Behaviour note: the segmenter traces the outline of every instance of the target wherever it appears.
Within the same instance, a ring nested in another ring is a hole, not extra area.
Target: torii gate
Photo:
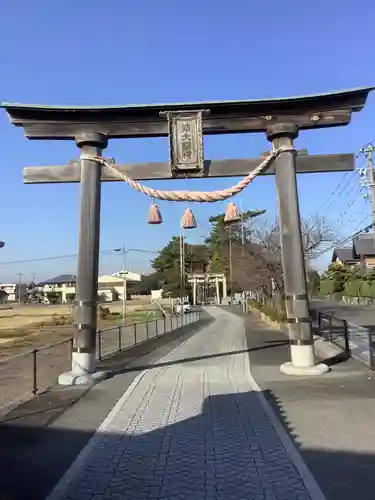
[[[96,340],[96,308],[99,250],[101,181],[126,180],[130,185],[154,197],[155,192],[131,181],[186,178],[250,176],[275,174],[276,179],[284,277],[291,357],[291,362],[282,365],[281,370],[290,375],[315,375],[327,372],[328,366],[315,363],[312,332],[307,292],[296,179],[296,173],[349,171],[354,169],[354,155],[350,154],[308,156],[305,151],[299,152],[293,149],[293,141],[301,130],[348,125],[351,119],[351,113],[362,109],[372,88],[360,88],[352,90],[291,98],[244,101],[235,101],[95,107],[38,106],[7,103],[2,104],[14,125],[24,127],[26,137],[30,139],[75,140],[80,152],[80,159],[63,166],[28,167],[24,169],[24,183],[46,183],[81,182],[81,201],[75,318],[76,331],[74,342],[71,372],[60,374],[59,383],[66,385],[92,383],[107,375],[96,371],[95,362]],[[203,134],[251,133],[264,132],[276,152],[267,159],[261,158],[253,159],[203,160]],[[113,160],[104,161],[101,157],[109,139],[155,137],[170,136],[171,161],[167,163],[115,164]],[[186,194],[176,201],[190,199]]]

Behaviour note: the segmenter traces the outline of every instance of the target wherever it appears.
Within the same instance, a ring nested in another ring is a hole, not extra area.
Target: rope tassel
[[[226,210],[224,219],[224,223],[227,224],[231,224],[239,222],[241,219],[238,210],[236,206],[233,202],[230,202],[227,207]]]
[[[195,218],[192,212],[189,208],[187,208],[184,213],[182,220],[182,225],[183,229],[193,229],[197,227],[196,219]]]
[[[163,223],[162,222],[162,217],[159,208],[157,204],[152,204],[149,210],[148,217],[148,224],[151,224],[155,225]]]

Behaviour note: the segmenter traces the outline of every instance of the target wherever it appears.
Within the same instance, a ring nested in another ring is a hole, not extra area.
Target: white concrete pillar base
[[[58,381],[59,385],[64,386],[87,385],[94,385],[99,382],[110,377],[111,373],[106,371],[101,371],[90,374],[89,373],[85,374],[78,374],[71,371],[60,374]]]
[[[325,374],[329,372],[330,368],[326,365],[324,363],[320,363],[309,367],[301,367],[295,366],[292,362],[288,362],[281,365],[280,369],[281,373],[286,375],[301,376],[317,376]]]
[[[281,372],[288,375],[307,376],[321,375],[326,373],[330,370],[328,366],[322,363],[316,364],[315,361],[315,353],[313,345],[290,345],[291,358],[291,362],[285,363],[279,368]]]
[[[102,380],[108,378],[110,372],[100,371],[96,373],[96,358],[95,353],[72,352],[72,370],[68,372],[63,373],[59,376],[58,383],[63,386],[84,385],[93,385]]]
[[[72,352],[72,372],[78,374],[76,375],[81,375],[90,374],[95,372],[96,364],[96,356],[94,351],[89,353],[85,352]]]
[[[315,365],[315,352],[313,344],[309,345],[290,345],[291,362],[294,366],[303,368],[313,366]]]

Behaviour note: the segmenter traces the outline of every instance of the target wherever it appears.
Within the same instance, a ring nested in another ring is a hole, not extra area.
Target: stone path
[[[208,311],[217,319],[173,351],[154,367],[142,373],[122,397],[85,448],[50,495],[47,500],[114,500],[121,499],[156,500],[160,499],[219,500],[241,499],[260,500],[324,500],[323,495],[253,379],[251,375],[243,320],[219,308],[212,308]]]

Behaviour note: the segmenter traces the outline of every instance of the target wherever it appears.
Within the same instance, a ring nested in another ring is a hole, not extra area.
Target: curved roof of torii
[[[142,137],[160,137],[168,135],[168,122],[160,113],[174,111],[184,112],[209,110],[209,114],[203,119],[203,134],[220,134],[246,132],[259,132],[267,130],[270,125],[287,119],[297,125],[301,129],[319,128],[345,125],[350,122],[351,113],[362,110],[369,93],[375,87],[362,87],[354,89],[333,92],[292,97],[248,100],[214,101],[191,102],[189,103],[137,104],[104,106],[62,106],[27,104],[4,102],[0,106],[5,109],[14,125],[24,127],[26,137],[37,139],[74,139],[79,132],[95,132],[104,134],[111,138]]]
[[[359,87],[357,88],[349,89],[338,91],[315,94],[277,98],[254,99],[248,100],[225,100],[203,101],[136,104],[92,106],[86,105],[81,106],[73,105],[51,105],[29,104],[13,103],[5,101],[1,102],[0,106],[10,112],[19,110],[42,111],[50,112],[59,111],[73,112],[78,111],[96,112],[125,110],[130,111],[148,112],[156,111],[181,109],[192,110],[209,108],[235,108],[239,109],[245,107],[282,106],[300,105],[304,107],[317,104],[318,101],[327,107],[334,102],[334,107],[341,106],[352,108],[356,106],[363,107],[368,94],[374,87]]]

